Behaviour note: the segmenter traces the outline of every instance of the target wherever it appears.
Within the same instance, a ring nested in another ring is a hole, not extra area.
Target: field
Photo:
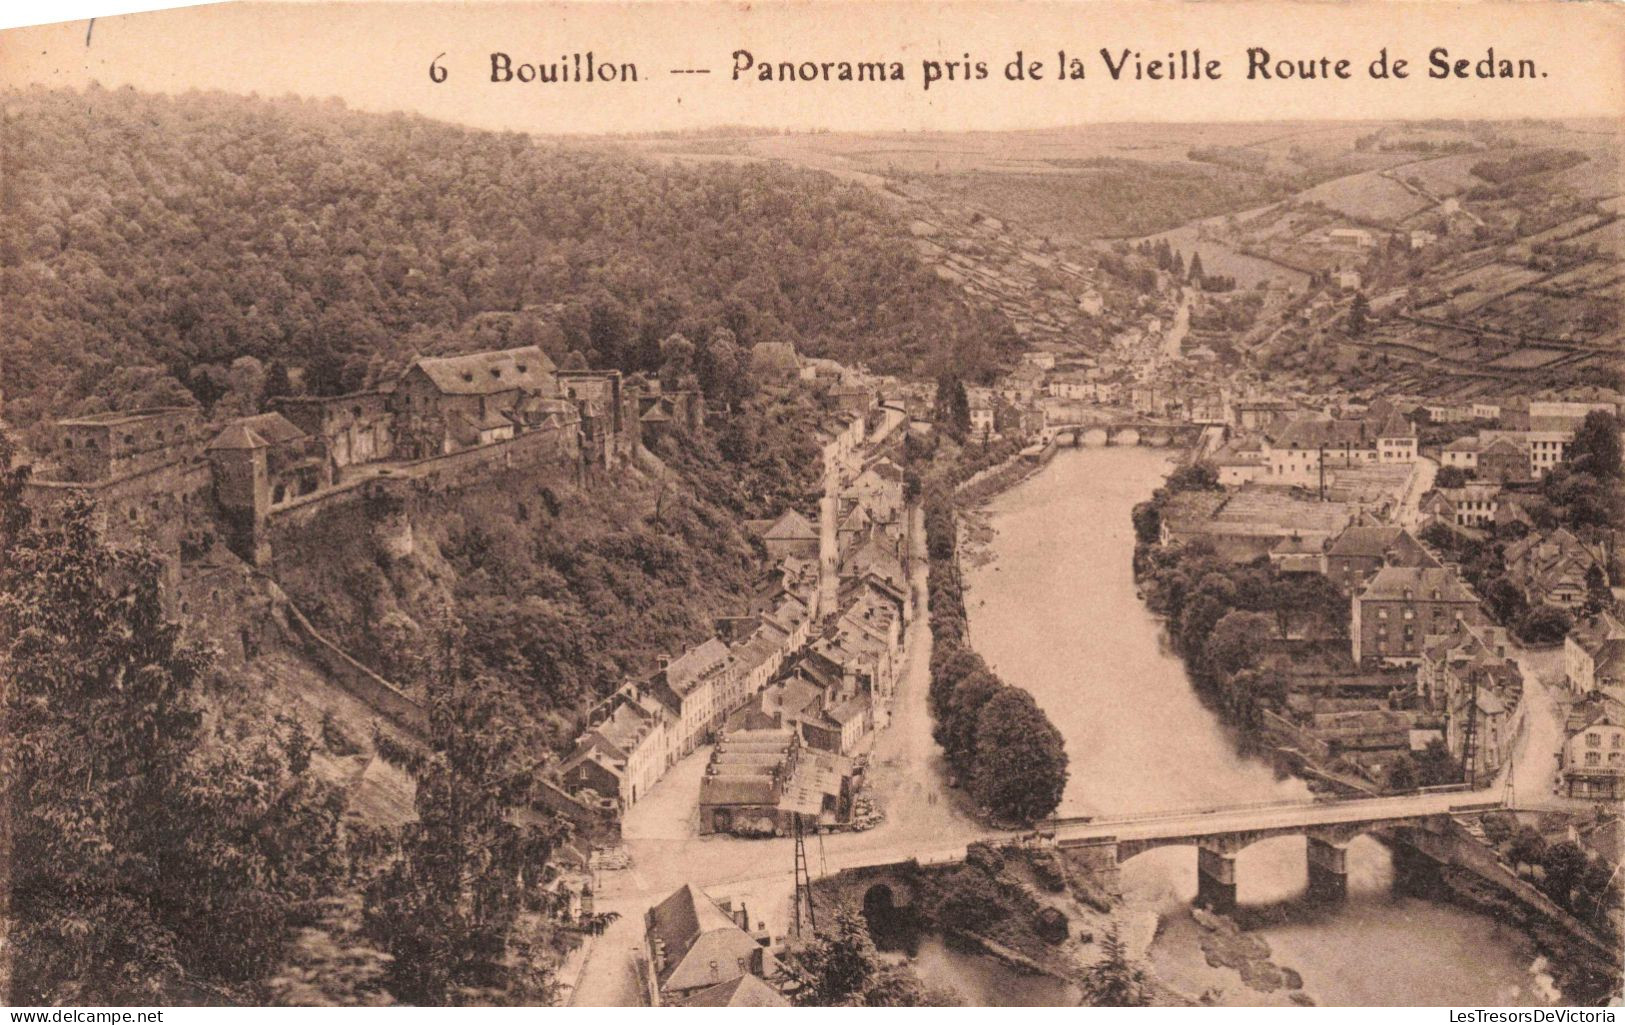
[[[1366,172],[1324,183],[1301,193],[1298,198],[1302,202],[1319,203],[1357,222],[1386,224],[1398,222],[1427,207],[1429,201],[1416,195],[1399,183],[1377,172]]]

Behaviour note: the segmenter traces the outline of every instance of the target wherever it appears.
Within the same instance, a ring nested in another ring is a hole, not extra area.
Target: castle
[[[662,391],[658,382],[627,387],[619,371],[559,370],[539,347],[529,347],[416,359],[391,384],[376,390],[326,397],[272,398],[267,412],[208,425],[196,407],[170,407],[98,414],[58,421],[53,446],[27,486],[27,500],[47,522],[55,506],[75,497],[91,499],[108,538],[136,537],[155,548],[172,583],[182,561],[204,554],[217,538],[250,565],[265,566],[273,557],[276,538],[340,501],[398,497],[415,489],[433,491],[498,471],[553,464],[586,474],[594,467],[613,468],[632,458],[643,439],[679,423],[693,427],[703,422],[703,400],[695,393]]]

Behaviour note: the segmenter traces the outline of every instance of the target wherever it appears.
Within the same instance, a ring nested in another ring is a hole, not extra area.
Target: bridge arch
[[[1109,444],[1116,446],[1135,446],[1141,444],[1141,433],[1138,428],[1130,426],[1121,428],[1110,435],[1108,440]]]
[[[893,913],[898,906],[892,889],[886,882],[874,882],[864,893],[861,906],[866,918]]]
[[[1285,836],[1299,836],[1313,839],[1333,846],[1344,847],[1360,836],[1391,830],[1403,825],[1432,829],[1434,825],[1427,819],[1414,820],[1379,820],[1329,826],[1307,826],[1299,825],[1221,834],[1211,836],[1189,835],[1118,841],[1117,860],[1120,865],[1147,851],[1174,846],[1205,848],[1228,857],[1234,857],[1257,843]]]

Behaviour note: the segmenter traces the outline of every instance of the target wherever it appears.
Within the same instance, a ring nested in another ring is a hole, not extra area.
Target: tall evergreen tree
[[[1148,1000],[1145,991],[1146,975],[1143,969],[1132,961],[1121,938],[1117,922],[1113,919],[1108,926],[1102,941],[1102,957],[1086,970],[1084,981],[1085,998],[1091,1005],[1116,1007],[1147,1006]]]
[[[1356,336],[1364,334],[1368,323],[1370,311],[1369,302],[1363,291],[1357,291],[1353,297],[1347,317],[1347,329],[1350,334]]]
[[[955,375],[946,374],[938,378],[934,414],[934,419],[939,426],[957,440],[964,440],[970,432],[970,405],[963,381]]]
[[[563,823],[530,810],[528,800],[535,767],[527,754],[537,748],[519,727],[527,719],[515,700],[489,679],[464,680],[458,639],[448,630],[425,680],[430,710],[430,748],[426,753],[377,738],[380,751],[415,777],[417,821],[406,827],[396,859],[367,890],[364,913],[367,931],[394,957],[385,981],[390,991],[401,1002],[430,1006],[546,1002],[555,985],[543,958],[525,955],[546,927],[537,916],[524,914],[525,895],[537,885],[552,850],[568,833]]]

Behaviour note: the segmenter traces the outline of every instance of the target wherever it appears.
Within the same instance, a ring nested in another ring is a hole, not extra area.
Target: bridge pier
[[[1347,846],[1333,843],[1309,834],[1306,838],[1306,852],[1308,868],[1308,891],[1311,899],[1327,903],[1341,902],[1346,899],[1348,884],[1347,861]]]
[[[1235,856],[1203,844],[1198,846],[1198,890],[1195,903],[1216,913],[1227,913],[1235,908],[1237,899]]]

